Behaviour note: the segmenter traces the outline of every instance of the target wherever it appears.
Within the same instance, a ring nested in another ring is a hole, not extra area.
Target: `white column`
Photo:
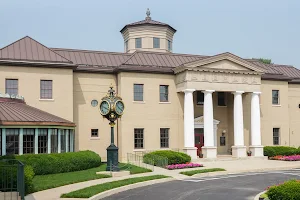
[[[203,157],[206,158],[216,158],[217,153],[216,152],[216,148],[214,140],[215,136],[214,130],[213,115],[213,104],[212,93],[215,91],[213,90],[205,90],[204,92],[203,90],[204,96],[204,105],[203,109],[204,127],[204,145],[202,148]]]
[[[19,155],[23,155],[23,128],[20,128],[19,131]]]
[[[242,94],[245,92],[243,91],[237,91],[233,93],[234,95],[234,145],[232,148],[232,153],[233,157],[245,157],[246,155],[246,148],[244,145],[244,132],[243,115],[243,111]]]
[[[66,148],[65,146],[66,150],[65,152],[69,152],[68,145],[69,147],[69,129],[66,130],[65,138],[66,142],[65,141]]]
[[[34,147],[35,154],[38,154],[38,128],[36,128],[35,131],[35,136],[34,134],[35,138],[35,142],[34,140],[35,149]]]
[[[6,155],[6,129],[4,128],[2,128],[2,154],[3,156]]]
[[[61,133],[62,129],[58,129],[58,153],[61,153]]]
[[[196,90],[194,89],[188,89],[184,90],[185,95],[184,100],[184,150],[187,154],[191,156],[192,160],[193,159],[197,158],[197,148],[195,147],[194,134],[194,109],[193,96],[193,92]]]
[[[254,92],[252,93],[251,104],[251,143],[250,150],[252,153],[252,155],[256,157],[263,156],[263,147],[261,144],[261,129],[260,114],[260,110],[259,95],[262,93],[260,92]]]
[[[48,128],[48,141],[47,139],[48,143],[48,145],[47,148],[48,146],[47,153],[50,154],[51,152],[51,139],[52,129]]]

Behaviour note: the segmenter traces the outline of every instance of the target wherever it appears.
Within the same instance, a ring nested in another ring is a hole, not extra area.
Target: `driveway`
[[[193,178],[182,180],[178,180],[165,183],[157,184],[127,191],[116,194],[104,199],[107,200],[182,200],[253,200],[256,194],[262,191],[268,186],[280,183],[286,180],[293,179],[300,179],[300,169],[295,169],[291,170],[275,171],[268,172],[235,174],[223,175],[212,177]]]

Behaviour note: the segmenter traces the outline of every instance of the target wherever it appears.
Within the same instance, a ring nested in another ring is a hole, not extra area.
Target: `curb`
[[[159,183],[163,183],[168,182],[176,179],[173,178],[163,178],[161,179],[153,180],[142,182],[137,183],[124,186],[117,188],[112,189],[95,195],[87,199],[90,200],[97,200],[102,199],[109,196],[125,191],[132,189],[133,189],[150,185]]]
[[[211,172],[199,174],[196,174],[192,176],[189,177],[192,178],[196,178],[208,176],[223,175],[225,175],[235,173],[235,174],[238,173],[255,172],[262,172],[269,171],[286,170],[298,168],[300,167],[300,165],[298,166],[290,167],[286,167],[270,168],[258,169],[246,170],[230,171],[215,172]]]
[[[255,196],[254,200],[259,200],[260,195],[261,195],[267,191],[262,191],[264,192],[261,192]]]

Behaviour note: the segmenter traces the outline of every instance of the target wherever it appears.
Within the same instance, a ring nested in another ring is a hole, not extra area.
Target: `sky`
[[[146,8],[150,9],[152,19],[166,23],[177,29],[173,42],[173,52],[206,55],[213,55],[225,52],[230,52],[244,58],[270,58],[274,63],[292,65],[300,69],[300,0],[294,0],[165,0],[0,0],[0,48],[5,46],[27,35],[49,47],[95,50],[119,52],[123,52],[124,44],[122,36],[119,31],[127,24],[145,19]]]

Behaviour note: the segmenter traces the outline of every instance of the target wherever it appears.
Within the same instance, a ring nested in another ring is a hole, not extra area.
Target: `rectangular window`
[[[2,156],[2,129],[0,127],[0,156]]]
[[[129,51],[128,50],[128,39],[125,43],[125,52]]]
[[[160,38],[153,38],[153,48],[160,48]]]
[[[6,93],[10,95],[17,95],[18,93],[18,79],[6,79],[5,82],[5,93]]]
[[[142,48],[142,38],[135,38],[135,47],[138,48]]]
[[[52,80],[41,80],[40,83],[40,98],[43,99],[52,99]]]
[[[58,129],[52,129],[51,134],[51,153],[57,153],[58,151]]]
[[[280,128],[273,128],[273,145],[279,145],[280,143]]]
[[[200,92],[202,91],[197,91],[197,105],[203,105],[204,103],[204,93]]]
[[[75,146],[75,139],[74,130],[70,130],[70,131],[69,135],[70,133],[69,137],[69,143],[70,149],[69,150],[70,152],[74,152]]]
[[[134,101],[143,101],[143,86],[145,85],[141,84],[134,84]]]
[[[226,93],[224,92],[220,92],[216,93],[218,94],[218,106],[226,106]]]
[[[272,104],[275,105],[279,105],[279,90],[272,90]]]
[[[98,137],[98,129],[91,129],[91,137]]]
[[[169,92],[168,87],[170,86],[166,85],[160,85],[160,102],[167,102],[169,101],[168,94]]]
[[[19,129],[6,129],[6,155],[19,154]]]
[[[139,129],[134,129],[134,148],[137,149],[143,149],[144,147],[144,129],[138,128]]]
[[[23,153],[26,154],[33,154],[35,152],[34,149],[35,145],[34,143],[35,139],[34,134],[35,133],[35,129],[23,129]]]
[[[225,136],[220,136],[220,146],[226,146],[226,140]]]
[[[163,148],[169,148],[169,128],[160,128],[160,147]]]
[[[41,153],[47,153],[48,139],[48,133],[47,135],[48,129],[38,129],[38,151],[39,155]]]
[[[168,41],[168,50],[171,51],[172,51],[172,43],[169,39]]]
[[[61,135],[60,133],[61,141],[61,153],[65,153],[66,151],[66,130],[61,130]]]

